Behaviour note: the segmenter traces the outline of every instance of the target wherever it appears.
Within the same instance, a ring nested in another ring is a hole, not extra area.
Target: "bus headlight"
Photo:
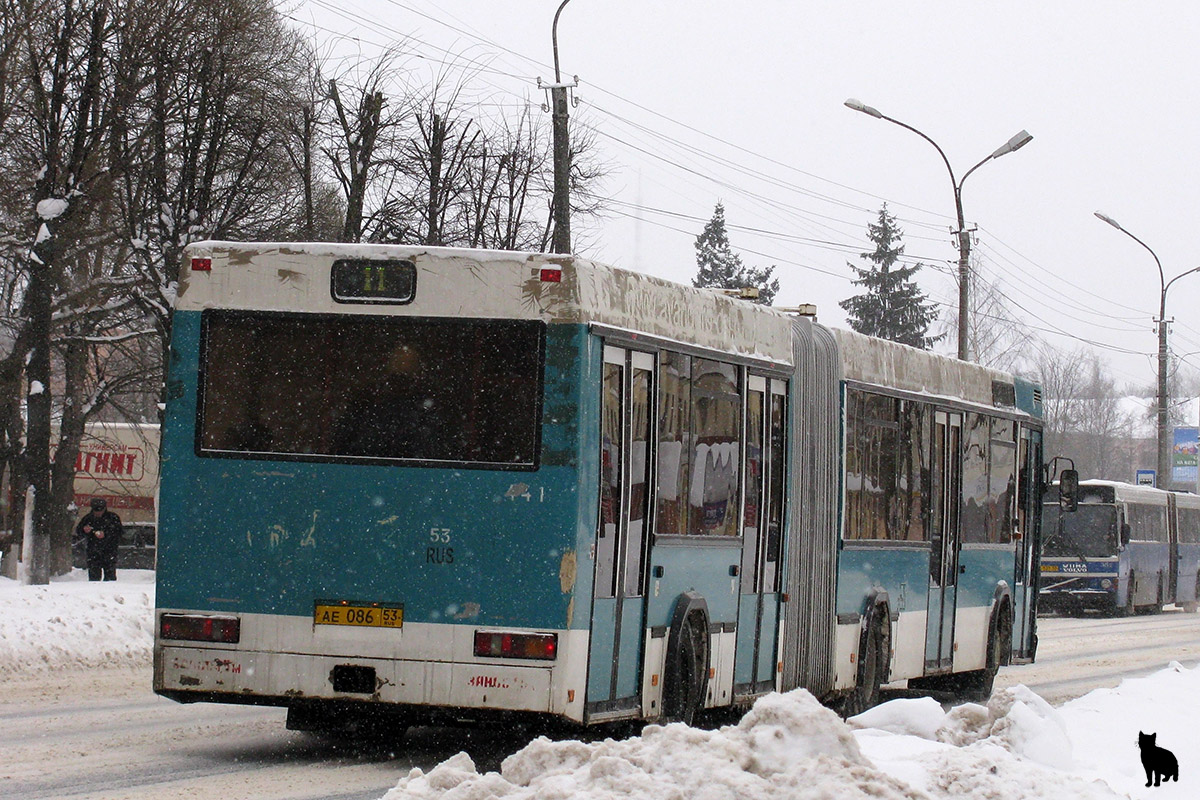
[[[1100,584],[1102,589],[1109,590],[1112,586],[1112,581],[1106,578],[1101,580]]]

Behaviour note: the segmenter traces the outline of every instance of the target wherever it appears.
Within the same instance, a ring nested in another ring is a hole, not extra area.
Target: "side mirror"
[[[1131,538],[1131,528],[1130,524],[1126,522],[1127,523],[1122,523],[1121,530],[1121,545],[1128,545]]]
[[[1060,510],[1064,512],[1073,512],[1077,510],[1078,502],[1079,479],[1077,470],[1071,469],[1065,469],[1060,473],[1059,482],[1059,498]]]

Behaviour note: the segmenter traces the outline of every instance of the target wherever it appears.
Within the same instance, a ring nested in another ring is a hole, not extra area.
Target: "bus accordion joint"
[[[557,656],[557,634],[545,633],[525,633],[494,631],[476,631],[474,637],[474,655],[478,657],[493,657],[550,660],[555,660]]]
[[[160,620],[160,637],[165,640],[203,641],[235,644],[240,641],[240,619],[233,617],[226,617],[203,615],[163,614]]]

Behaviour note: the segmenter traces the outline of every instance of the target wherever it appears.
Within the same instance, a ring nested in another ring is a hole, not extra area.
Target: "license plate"
[[[393,604],[329,601],[319,601],[315,604],[314,615],[314,625],[334,625],[368,627],[403,628],[403,604]]]
[[[1059,565],[1048,565],[1044,564],[1040,566],[1042,572],[1059,572]]]

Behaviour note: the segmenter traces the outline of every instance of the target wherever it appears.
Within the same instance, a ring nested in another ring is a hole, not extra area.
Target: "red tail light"
[[[562,276],[562,270],[558,268],[542,268],[540,271],[540,278],[541,282],[561,282]]]
[[[163,614],[160,620],[160,638],[168,640],[182,640],[229,643],[238,643],[240,639],[240,620],[235,617],[227,617],[200,615]]]
[[[496,657],[547,660],[555,660],[557,656],[557,635],[545,633],[521,633],[497,631],[476,631],[474,641],[474,654],[478,657]]]
[[[191,267],[192,271],[211,271],[212,265],[211,258],[197,258],[191,258]]]

